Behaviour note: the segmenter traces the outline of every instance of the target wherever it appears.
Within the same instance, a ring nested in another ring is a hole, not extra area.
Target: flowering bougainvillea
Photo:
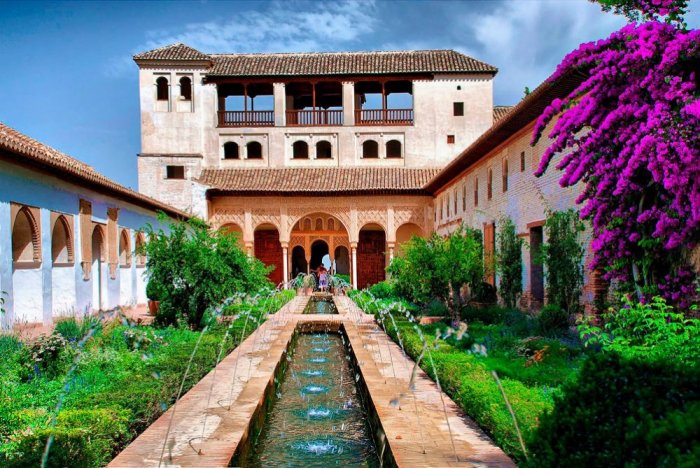
[[[547,125],[554,121],[553,129],[548,136],[552,139],[535,174],[539,176],[544,173],[555,155],[564,154],[556,168],[564,171],[559,183],[566,187],[582,182],[586,185],[577,203],[584,203],[580,215],[592,223],[594,259],[590,268],[604,268],[606,279],[614,279],[642,297],[658,292],[673,302],[681,304],[694,295],[698,275],[687,265],[687,255],[700,239],[700,30],[686,30],[684,23],[653,21],[628,24],[605,40],[583,44],[564,59],[550,79],[555,80],[575,70],[584,72],[586,77],[576,89],[563,99],[554,100],[539,118],[533,136],[533,144],[541,137]],[[626,3],[634,1],[646,18],[676,13],[677,0],[617,0]]]

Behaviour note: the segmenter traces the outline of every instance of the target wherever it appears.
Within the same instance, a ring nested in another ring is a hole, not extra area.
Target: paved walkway
[[[407,390],[413,364],[376,324],[372,316],[365,314],[347,297],[334,297],[340,315],[305,315],[301,313],[310,298],[299,295],[283,307],[187,393],[177,404],[168,410],[110,463],[110,467],[174,466],[223,467],[228,465],[238,446],[247,441],[250,421],[261,416],[267,391],[273,384],[278,367],[298,326],[326,324],[343,325],[359,366],[361,375],[380,420],[388,444],[397,464],[405,467],[432,466],[513,466],[512,462],[446,395],[442,394],[422,370],[418,370],[415,392]]]

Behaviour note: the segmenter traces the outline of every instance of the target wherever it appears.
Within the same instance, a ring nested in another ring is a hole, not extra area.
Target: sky
[[[454,49],[500,68],[494,83],[494,104],[511,105],[521,100],[525,86],[533,89],[551,74],[564,56],[582,43],[604,38],[626,22],[622,17],[600,11],[599,5],[583,0],[343,1],[339,2],[279,1],[235,1],[41,2],[0,0],[0,56],[3,64],[0,76],[0,121],[95,167],[98,171],[126,186],[137,189],[136,156],[140,151],[140,127],[137,67],[131,57],[136,53],[181,41],[205,53],[340,51],[428,49]],[[700,27],[700,0],[691,0],[687,22],[693,28]]]

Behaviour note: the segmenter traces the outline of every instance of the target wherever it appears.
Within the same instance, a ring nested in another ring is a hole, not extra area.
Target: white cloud
[[[235,18],[188,24],[178,31],[150,31],[146,33],[147,41],[134,49],[134,53],[152,49],[176,42],[182,42],[205,53],[248,52],[289,52],[335,50],[342,49],[372,33],[377,22],[374,16],[376,8],[374,0],[347,0],[339,2],[311,3],[307,2],[272,2],[260,11],[239,11]],[[117,76],[131,70],[124,65],[131,63],[131,58],[117,57],[107,63],[105,73],[110,76]]]

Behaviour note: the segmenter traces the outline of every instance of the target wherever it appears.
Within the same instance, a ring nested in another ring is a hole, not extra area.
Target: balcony
[[[286,126],[339,126],[343,125],[343,110],[286,110]]]
[[[218,127],[251,127],[274,126],[274,110],[266,110],[264,111],[218,111]]]
[[[356,125],[368,126],[413,125],[414,121],[413,114],[413,109],[361,109],[356,111]]]

